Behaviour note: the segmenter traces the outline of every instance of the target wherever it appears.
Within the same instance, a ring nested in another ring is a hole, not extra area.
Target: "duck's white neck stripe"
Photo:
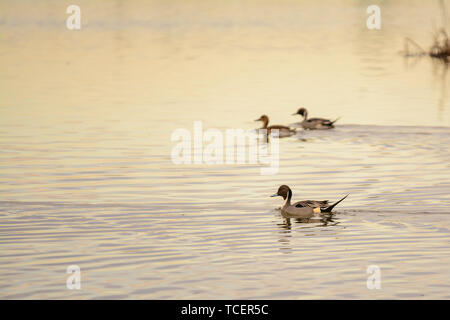
[[[288,192],[288,193],[285,200],[283,204],[283,207],[287,205],[290,205],[290,202],[291,194],[288,194],[291,192]]]

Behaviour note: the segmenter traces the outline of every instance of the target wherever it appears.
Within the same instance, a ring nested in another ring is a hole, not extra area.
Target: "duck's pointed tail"
[[[348,197],[349,194],[347,194],[347,195],[338,201],[331,205],[326,208],[321,208],[321,212],[331,212],[333,208],[341,202]]]
[[[331,122],[331,125],[335,125],[333,124],[338,121],[340,118],[339,116],[338,118]]]

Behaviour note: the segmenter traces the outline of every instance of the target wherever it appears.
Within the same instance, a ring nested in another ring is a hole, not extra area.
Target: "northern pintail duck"
[[[278,125],[274,125],[268,126],[269,120],[268,116],[266,115],[262,115],[261,117],[255,120],[256,121],[262,121],[263,125],[261,129],[265,129],[267,130],[267,134],[270,135],[272,129],[273,130],[279,130],[279,137],[285,137],[290,136],[296,132],[295,129],[286,126]]]
[[[286,185],[281,185],[276,193],[270,197],[282,196],[284,200],[281,210],[282,215],[287,218],[309,218],[313,217],[315,213],[331,212],[333,208],[347,197],[347,195],[340,200],[331,205],[330,206],[327,200],[323,201],[307,200],[301,201],[291,204],[292,192],[290,188]]]
[[[329,129],[334,128],[334,124],[339,118],[333,121],[327,120],[329,119],[317,118],[312,118],[308,119],[308,112],[305,108],[301,108],[295,113],[291,115],[296,115],[298,114],[302,116],[303,116],[303,121],[299,124],[305,129]]]

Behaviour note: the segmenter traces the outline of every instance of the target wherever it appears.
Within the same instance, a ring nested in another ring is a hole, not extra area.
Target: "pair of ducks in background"
[[[330,205],[327,200],[322,201],[310,200],[299,201],[291,204],[292,192],[288,185],[282,185],[272,197],[281,196],[284,200],[281,210],[283,217],[288,218],[294,218],[307,219],[312,218],[314,214],[327,213],[331,213],[332,209],[346,198],[349,195],[347,195],[338,201]],[[321,130],[334,128],[334,124],[339,118],[333,121],[321,118],[312,118],[308,119],[308,111],[304,108],[300,108],[294,115],[299,115],[303,116],[303,121],[299,123],[300,127],[309,130]],[[260,129],[266,129],[269,135],[270,131],[275,129],[279,130],[279,137],[284,137],[289,136],[296,132],[295,129],[286,126],[276,125],[268,126],[269,120],[268,116],[262,115],[260,118],[254,121],[262,121],[264,126]]]
[[[303,116],[303,121],[297,124],[304,129],[313,130],[321,130],[334,128],[334,124],[338,119],[331,121],[327,119],[319,118],[308,118],[308,111],[304,108],[300,108],[297,112],[291,115],[299,115]],[[269,122],[269,119],[267,115],[263,115],[259,118],[254,121],[262,121],[264,126],[260,129],[266,129],[268,134],[270,134],[271,130],[279,130],[279,137],[285,137],[290,136],[296,132],[296,130],[287,126],[277,125],[268,126]]]

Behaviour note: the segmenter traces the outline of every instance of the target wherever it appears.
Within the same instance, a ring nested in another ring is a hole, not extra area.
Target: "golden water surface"
[[[231,0],[113,1],[77,0],[82,16],[82,30],[68,31],[65,1],[0,1],[0,297],[6,299],[80,299],[103,298],[171,299],[426,298],[450,299],[450,83],[447,64],[426,57],[405,59],[400,53],[406,36],[428,49],[434,31],[443,21],[438,1],[321,1]],[[287,124],[300,120],[290,115],[302,106],[314,117],[339,118],[335,130],[300,132],[296,136],[280,140],[280,167],[277,175],[260,175],[260,165],[175,165],[171,159],[171,133],[180,127],[192,131],[194,121],[202,121],[204,129],[256,128],[255,119],[266,113],[273,124]],[[277,209],[282,199],[269,197],[282,183],[292,187],[295,200],[310,199],[335,201],[350,192],[331,221],[304,223],[284,220]],[[366,29],[366,7],[378,3],[382,11],[382,30]],[[81,267],[81,290],[66,289],[66,269],[70,264]],[[368,265],[380,266],[382,289],[369,290],[366,285]]]

